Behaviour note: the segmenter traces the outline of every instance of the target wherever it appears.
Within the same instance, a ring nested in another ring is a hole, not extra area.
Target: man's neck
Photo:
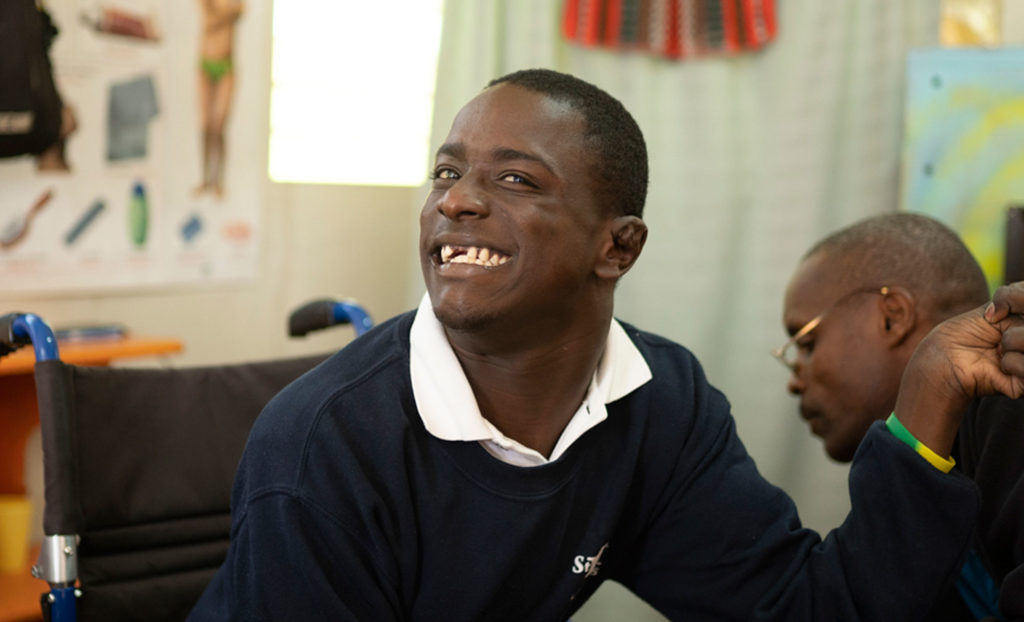
[[[481,414],[504,434],[545,456],[549,456],[567,424],[581,405],[604,351],[612,318],[608,317],[587,327],[577,325],[572,332],[559,339],[497,354],[479,346],[479,340],[472,340],[472,347],[466,347],[467,341],[449,333],[449,339],[476,397]]]

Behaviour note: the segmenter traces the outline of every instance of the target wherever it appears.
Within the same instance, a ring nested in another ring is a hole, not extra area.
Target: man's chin
[[[830,444],[826,439],[825,444],[825,453],[834,461],[840,463],[851,463],[857,447],[851,448],[846,445],[842,445]]]
[[[475,332],[483,330],[493,325],[496,320],[493,314],[480,311],[475,311],[464,309],[450,309],[443,306],[434,308],[435,316],[445,329],[461,332]]]

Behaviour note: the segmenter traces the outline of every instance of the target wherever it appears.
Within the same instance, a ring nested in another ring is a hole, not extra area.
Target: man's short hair
[[[825,252],[841,272],[837,277],[855,287],[880,286],[904,286],[920,299],[937,322],[983,304],[990,296],[987,282],[981,267],[955,231],[934,218],[919,213],[896,212],[868,217],[830,235],[816,244],[804,255],[805,259]]]
[[[528,69],[514,72],[492,80],[487,87],[503,83],[510,83],[545,95],[556,101],[567,103],[585,118],[585,139],[592,148],[594,181],[599,194],[614,213],[642,217],[648,182],[648,160],[644,138],[635,120],[618,100],[596,86],[573,76],[547,69]]]

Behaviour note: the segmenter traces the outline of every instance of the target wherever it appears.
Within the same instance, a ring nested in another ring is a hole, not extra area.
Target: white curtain
[[[787,338],[780,321],[783,290],[801,254],[822,235],[868,215],[898,208],[905,64],[907,49],[934,45],[938,36],[938,0],[777,0],[778,36],[764,51],[730,58],[668,60],[636,52],[625,53],[565,43],[559,32],[562,3],[554,0],[446,0],[436,99],[433,146],[441,142],[456,111],[494,77],[522,68],[546,67],[571,73],[597,84],[620,99],[635,116],[647,139],[651,168],[650,189],[644,218],[650,228],[649,241],[637,265],[618,287],[616,316],[688,346],[701,360],[711,381],[730,398],[740,435],[766,477],[794,496],[805,523],[822,531],[838,525],[849,508],[844,468],[829,461],[796,413],[796,400],[785,393],[787,371],[767,354]],[[586,607],[577,620],[626,619],[614,607]]]

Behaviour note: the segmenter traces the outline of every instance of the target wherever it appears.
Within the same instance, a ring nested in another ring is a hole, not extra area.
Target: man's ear
[[[606,239],[601,249],[601,253],[595,271],[598,276],[605,279],[616,280],[628,271],[638,258],[641,252],[647,237],[647,226],[639,217],[630,215],[617,217],[611,220],[608,229],[610,234]]]
[[[904,343],[913,334],[918,322],[917,301],[910,291],[902,287],[887,287],[879,303],[883,323],[880,327],[884,339],[892,348]]]

